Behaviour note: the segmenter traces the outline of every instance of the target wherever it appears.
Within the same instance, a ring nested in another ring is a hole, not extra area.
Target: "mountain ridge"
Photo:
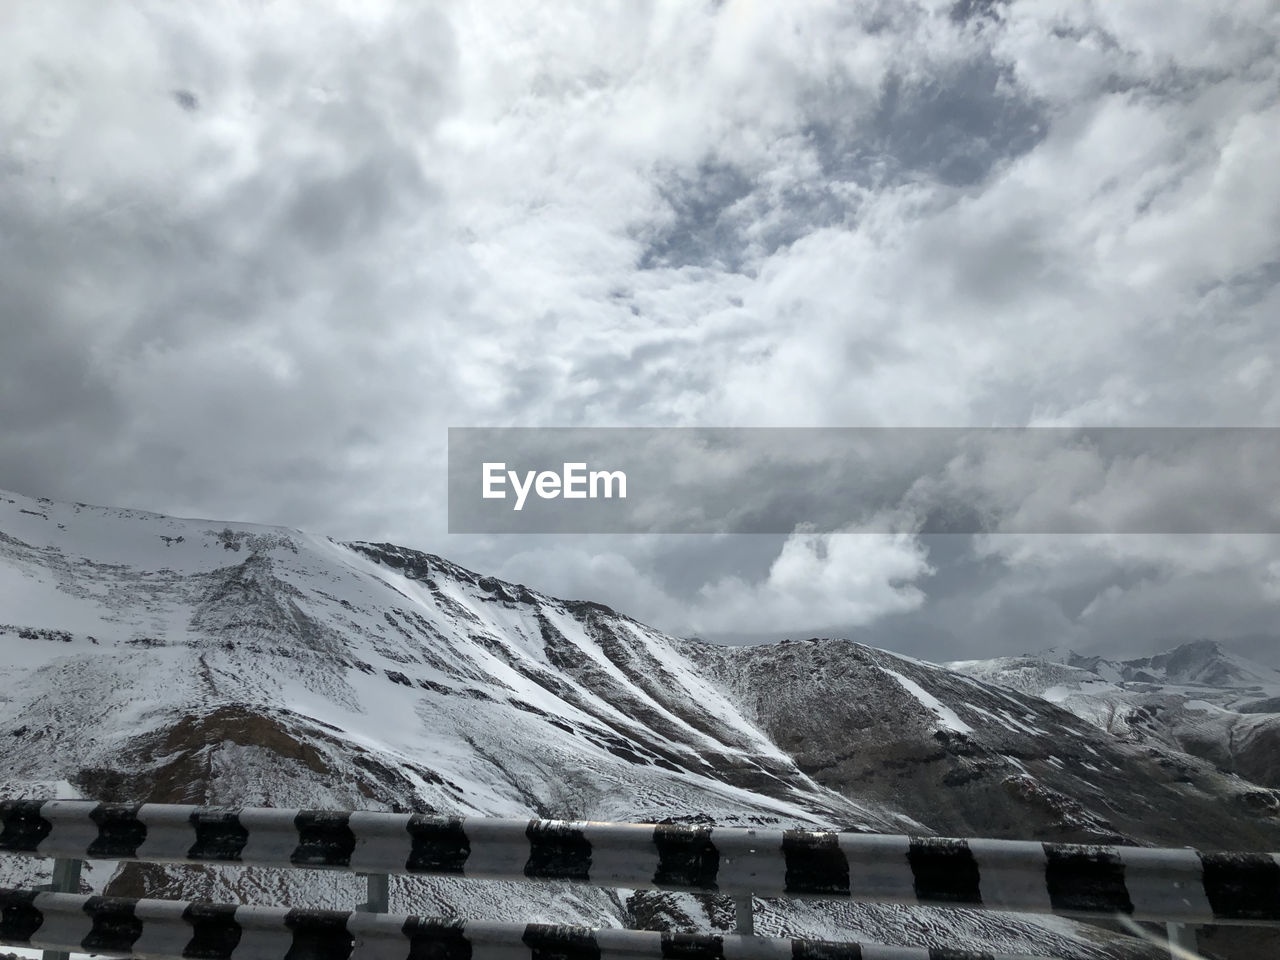
[[[12,680],[0,690],[0,761],[11,773],[4,794],[36,797],[58,783],[98,800],[392,810],[574,819],[792,825],[879,832],[1264,849],[1280,847],[1278,796],[1163,742],[1129,742],[1050,701],[931,663],[836,639],[731,648],[670,637],[599,603],[561,600],[396,544],[338,541],[285,528],[191,520],[0,494],[0,646]],[[823,936],[850,925],[905,944],[926,928],[1005,950],[1053,940],[1065,957],[1136,956],[1134,944],[1056,918],[939,916],[865,903],[827,910],[781,904],[770,913],[777,928]],[[433,880],[400,893],[421,908],[504,920],[517,908],[556,922],[628,923],[641,916],[714,930],[724,911],[705,899],[564,889],[554,897],[509,887],[500,895]],[[342,902],[350,882],[249,872],[128,867],[89,871],[97,890],[272,902]]]
[[[1054,660],[1020,657],[954,662],[949,666],[956,671],[1005,685],[1056,703],[1085,720],[1128,742],[1163,745],[1213,763],[1218,770],[1241,777],[1268,789],[1280,788],[1280,670],[1248,660],[1213,640],[1197,640],[1153,656],[1121,661],[1059,652]]]

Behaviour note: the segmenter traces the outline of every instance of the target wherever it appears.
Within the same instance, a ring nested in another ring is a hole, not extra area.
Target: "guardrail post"
[[[1193,955],[1198,955],[1198,940],[1195,926],[1186,924],[1170,922],[1166,924],[1167,937],[1170,947],[1170,956],[1176,960],[1181,960],[1185,955],[1180,951],[1186,951]]]
[[[356,910],[361,912],[382,913],[389,913],[389,874],[365,874],[367,882],[367,902],[357,905]]]
[[[62,893],[78,893],[83,861],[78,859],[59,859],[54,860],[52,882],[39,889]],[[43,950],[42,955],[42,960],[69,960],[69,951]]]
[[[739,935],[748,936],[754,935],[753,897],[749,894],[735,896],[736,931]]]

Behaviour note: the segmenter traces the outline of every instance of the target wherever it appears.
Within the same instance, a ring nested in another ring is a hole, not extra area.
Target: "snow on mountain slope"
[[[1212,763],[1216,768],[1266,787],[1280,787],[1280,672],[1231,653],[1212,641],[1197,641],[1153,657],[1123,661],[1080,656],[1068,651],[1052,652],[1053,661],[1034,656],[948,663],[955,671],[1051,701],[1113,735],[1124,740],[1182,751]],[[1257,794],[1253,802],[1266,805],[1266,798]]]
[[[1120,666],[1125,680],[1140,680],[1143,673],[1158,683],[1203,686],[1241,691],[1267,690],[1280,694],[1280,670],[1257,663],[1222,648],[1220,644],[1210,640],[1182,644],[1167,652],[1148,658],[1124,661]]]
[[[1156,656],[1119,661],[1098,656],[1083,656],[1067,648],[1051,648],[1034,655],[993,660],[956,662],[957,669],[1004,669],[1016,662],[1036,665],[1041,669],[1072,668],[1088,676],[1089,682],[1144,684],[1171,687],[1199,688],[1233,706],[1263,697],[1280,697],[1280,670],[1251,660],[1226,649],[1217,641],[1201,640],[1182,644]]]
[[[668,819],[737,824],[817,825],[861,830],[1159,842],[1170,836],[1215,846],[1280,847],[1280,826],[1268,812],[1242,823],[1235,808],[1250,790],[1183,755],[1150,758],[1049,704],[921,662],[839,641],[732,649],[670,638],[597,604],[560,600],[471,572],[438,557],[387,544],[345,543],[281,528],[191,520],[0,494],[0,764],[3,796],[80,795],[106,800],[290,806],[649,821]],[[481,919],[725,928],[726,905],[710,898],[415,878],[394,890],[401,908]],[[1067,921],[862,905],[776,905],[779,929],[816,936],[832,926],[917,943],[925,931],[977,946],[1031,952],[1048,942],[1064,957],[1121,956],[1127,941]],[[250,902],[349,905],[363,896],[356,877],[268,871],[95,864],[86,876],[96,890]],[[1147,815],[1119,815],[1106,801],[1136,790]],[[4,864],[5,876],[29,880],[33,864]]]
[[[658,634],[593,604],[563,602],[475,575],[439,559],[385,545],[345,545],[284,529],[183,521],[139,513],[7,498],[0,542],[0,637],[7,665],[23,677],[0,695],[0,716],[9,732],[3,750],[14,780],[63,777],[91,795],[191,802],[313,804],[319,796],[351,806],[387,803],[476,814],[658,819],[692,809],[733,820],[821,823],[837,819],[871,829],[899,828],[904,821],[819,787]],[[281,758],[294,768],[286,789],[271,772]]]
[[[725,684],[763,728],[815,781],[863,801],[892,805],[941,833],[1077,842],[1099,841],[1271,849],[1280,839],[1280,795],[1216,770],[1214,765],[1163,743],[1126,741],[1037,696],[983,681],[950,669],[844,641],[814,639],[733,649],[687,644],[684,652]]]

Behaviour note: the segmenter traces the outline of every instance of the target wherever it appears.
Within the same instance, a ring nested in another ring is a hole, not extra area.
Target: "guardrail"
[[[1247,853],[1203,853],[1193,850],[724,827],[439,817],[371,812],[332,812],[259,808],[227,809],[152,804],[129,806],[55,800],[0,802],[0,852],[50,858],[191,863],[221,863],[388,874],[452,875],[488,879],[579,882],[597,886],[797,898],[844,899],[1107,918],[1121,914],[1137,920],[1224,924],[1280,925],[1280,855]]]
[[[130,806],[61,800],[0,801],[0,853],[70,860],[119,860],[340,870],[370,875],[370,909],[387,910],[385,874],[447,875],[500,880],[575,882],[614,888],[670,890],[734,895],[739,909],[739,934],[751,933],[750,896],[864,901],[1165,922],[1171,924],[1280,925],[1280,854],[1204,853],[1195,850],[861,834],[818,831],[475,818],[445,818],[419,815],[250,808],[231,809],[149,804]]]
[[[0,889],[0,941],[59,950],[73,950],[154,960],[281,960],[286,957],[314,960],[606,960],[611,957],[663,960],[1050,960],[945,948],[919,948],[731,935],[719,936],[665,933],[557,925],[454,922],[411,916],[325,910],[307,910],[97,897]]]

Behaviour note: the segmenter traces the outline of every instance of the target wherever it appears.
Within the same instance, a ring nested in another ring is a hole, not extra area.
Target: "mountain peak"
[[[1196,684],[1225,687],[1261,683],[1280,683],[1280,671],[1249,660],[1225,649],[1220,641],[1206,638],[1183,643],[1162,653],[1150,657],[1124,661],[1124,666],[1167,683]]]
[[[59,781],[89,798],[118,803],[166,802],[601,820],[800,826],[896,833],[1273,848],[1280,829],[1271,795],[1184,753],[1134,744],[1028,691],[1033,684],[1116,687],[1081,668],[1022,659],[1002,664],[1022,677],[1023,688],[837,638],[732,647],[678,640],[591,601],[565,601],[461,567],[440,556],[388,543],[342,542],[282,528],[201,520],[0,496],[0,655],[9,671],[0,693],[0,795],[45,795]],[[1236,663],[1230,656],[1195,646],[1169,659],[1177,669]],[[134,873],[119,883],[168,884]]]

